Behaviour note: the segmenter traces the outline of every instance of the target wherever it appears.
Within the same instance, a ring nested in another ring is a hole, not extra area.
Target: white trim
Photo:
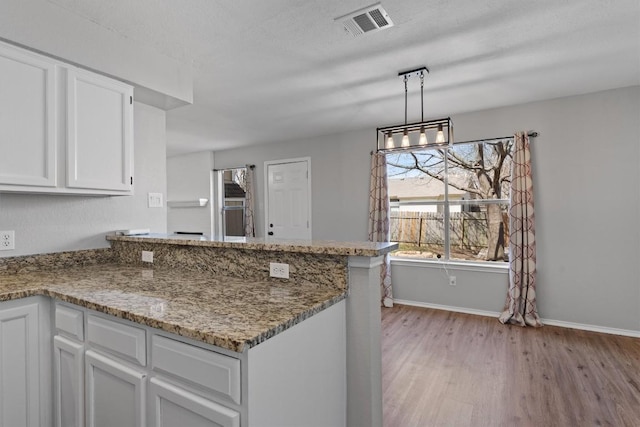
[[[308,175],[307,183],[308,199],[308,239],[312,239],[312,207],[311,203],[312,197],[311,177],[312,179],[311,164],[311,157],[300,157],[302,158],[297,158],[274,160],[264,162],[264,188],[265,192],[264,199],[264,234],[267,238],[268,229],[267,225],[269,221],[268,217],[269,213],[269,190],[268,167],[271,165],[286,164],[291,163],[306,162]]]
[[[405,258],[391,257],[391,264],[405,267],[428,268],[439,268],[444,270],[449,269],[459,271],[464,271],[487,272],[501,274],[499,273],[508,274],[509,272],[509,263],[492,263],[488,262],[478,263],[470,262],[450,261],[411,259]]]
[[[500,312],[495,312],[483,310],[472,309],[461,307],[450,306],[406,300],[394,299],[394,304],[413,306],[418,307],[435,309],[449,311],[461,313],[477,315],[489,317],[496,317],[500,315]]]
[[[601,326],[569,322],[557,320],[547,319],[541,319],[543,323],[547,325],[589,331],[610,334],[626,336],[640,338],[640,331],[606,327]]]
[[[541,320],[544,325],[554,326],[573,329],[609,334],[640,338],[640,331],[615,328],[593,325],[570,322],[543,318]],[[394,299],[395,304],[442,310],[497,318],[501,313],[497,312],[473,309],[420,302],[412,301],[408,300]]]
[[[348,261],[348,266],[351,268],[373,268],[382,265],[385,256],[368,257],[360,256],[349,256]]]

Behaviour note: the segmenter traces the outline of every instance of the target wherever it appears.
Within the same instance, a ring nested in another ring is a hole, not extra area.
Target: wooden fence
[[[392,212],[390,216],[390,223],[391,241],[414,244],[418,246],[436,245],[440,246],[444,245],[444,214],[429,212],[402,212]],[[460,212],[450,214],[450,245],[473,250],[479,250],[487,246],[487,221],[485,212]]]

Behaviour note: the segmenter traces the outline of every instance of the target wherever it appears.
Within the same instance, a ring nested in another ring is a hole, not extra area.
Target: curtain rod
[[[229,170],[240,169],[248,167],[248,168],[252,169],[256,168],[254,164],[248,164],[250,165],[246,165],[235,167],[230,167],[218,169],[213,169],[214,172],[225,171]]]
[[[461,144],[474,143],[493,141],[508,139],[514,140],[514,135],[511,136],[499,137],[480,139],[455,142],[454,141],[453,145]],[[405,151],[409,151],[419,146],[414,145],[409,147],[397,147],[388,149],[386,148],[379,149],[370,152],[371,155],[377,152],[384,152]],[[532,131],[527,133],[528,136],[534,138],[540,135],[537,131]],[[425,148],[432,148],[439,146],[432,144],[422,147]],[[445,144],[440,147],[443,148],[449,145]]]
[[[454,141],[454,145],[456,144],[475,143],[489,141],[501,140],[506,139],[514,139],[514,135],[511,136],[499,137],[472,140],[462,141]],[[535,131],[531,131],[526,134],[530,137],[536,137],[540,134],[539,133]]]

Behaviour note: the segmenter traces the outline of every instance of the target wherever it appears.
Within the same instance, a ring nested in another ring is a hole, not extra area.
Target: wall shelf
[[[202,207],[206,207],[209,200],[205,198],[198,199],[185,201],[168,201],[167,203],[168,207],[173,208],[183,208]]]

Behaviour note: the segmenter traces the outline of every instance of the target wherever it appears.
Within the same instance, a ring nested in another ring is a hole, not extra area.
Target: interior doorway
[[[219,170],[216,171],[216,190],[217,195],[216,200],[217,209],[216,228],[220,236],[224,238],[229,237],[245,237],[246,184],[247,167],[234,168]]]

